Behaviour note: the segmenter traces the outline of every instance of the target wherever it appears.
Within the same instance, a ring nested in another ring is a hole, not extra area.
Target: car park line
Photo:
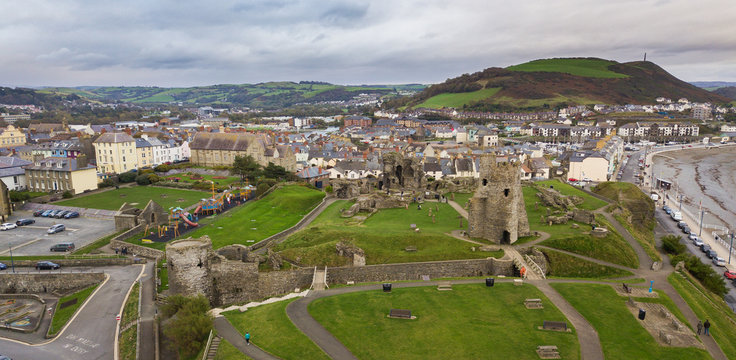
[[[38,238],[21,244],[11,248],[7,250],[0,251],[0,255],[3,255],[10,252],[12,250],[16,250],[23,247],[39,241],[44,239],[42,238]]]

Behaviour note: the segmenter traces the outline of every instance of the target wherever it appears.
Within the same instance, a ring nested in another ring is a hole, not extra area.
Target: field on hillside
[[[391,293],[384,293],[378,290],[337,295],[315,300],[309,307],[309,313],[360,359],[538,359],[535,349],[538,345],[555,344],[564,359],[579,359],[579,348],[575,332],[565,333],[537,330],[545,320],[567,321],[558,309],[535,287],[528,285],[516,287],[509,283],[498,283],[492,289],[481,284],[463,285],[452,285],[452,291],[437,291],[436,287],[394,288]],[[409,309],[417,318],[413,320],[392,319],[386,317],[391,309]],[[539,310],[527,310],[522,303],[528,298],[541,298],[545,307]]]
[[[483,100],[496,94],[501,88],[499,87],[493,88],[483,89],[471,92],[457,93],[447,93],[434,96],[415,106],[416,107],[420,107],[437,109],[445,107],[462,108],[464,104],[468,104],[473,101]]]
[[[549,270],[548,277],[586,278],[612,278],[633,276],[633,273],[612,267],[601,265],[573,256],[557,251],[543,248],[538,250],[543,252],[549,261]]]
[[[610,65],[618,64],[616,62],[599,59],[570,58],[566,59],[546,59],[536,60],[521,64],[507,67],[508,70],[530,72],[560,72],[578,76],[600,78],[626,78],[628,75],[617,73],[608,69]]]
[[[604,354],[607,359],[634,359],[643,360],[650,359],[654,360],[665,359],[671,360],[682,359],[710,359],[709,355],[705,350],[693,348],[684,348],[660,346],[650,334],[627,308],[626,303],[626,298],[618,296],[614,289],[608,285],[551,283],[553,287],[591,323],[598,333]],[[635,301],[645,301],[662,303],[682,321],[682,315],[665,295],[660,291],[660,299],[636,298]],[[647,318],[657,314],[647,314]]]
[[[352,243],[365,251],[367,264],[375,264],[479,258],[502,256],[502,252],[488,252],[472,251],[472,247],[478,247],[478,245],[459,240],[448,235],[451,231],[460,229],[458,214],[449,204],[426,202],[421,210],[417,210],[416,204],[408,208],[382,209],[365,219],[370,214],[360,213],[351,218],[340,218],[340,210],[349,208],[353,203],[342,200],[332,204],[307,228],[291,236],[284,242],[273,248],[284,257],[305,266],[318,265],[338,266],[347,264],[349,260],[336,254],[335,246],[338,241],[344,241]],[[432,223],[432,217],[428,216],[428,209],[432,209],[436,222]],[[416,251],[405,251],[408,246],[416,247]],[[412,230],[410,224],[415,224],[419,232]],[[463,229],[467,228],[467,221],[463,219]]]
[[[131,187],[123,187],[119,189],[114,189],[90,195],[79,196],[74,198],[60,201],[53,203],[54,205],[111,210],[118,210],[122,204],[126,202],[131,205],[141,209],[145,207],[149,200],[155,201],[165,209],[176,206],[184,208],[197,203],[200,199],[208,197],[208,193],[200,191],[168,188],[149,186],[133,186]]]

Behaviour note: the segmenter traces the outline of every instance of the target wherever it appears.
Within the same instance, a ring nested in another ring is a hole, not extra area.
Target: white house
[[[6,185],[9,190],[23,190],[27,188],[27,180],[23,166],[32,164],[32,162],[13,157],[0,157],[0,180]]]

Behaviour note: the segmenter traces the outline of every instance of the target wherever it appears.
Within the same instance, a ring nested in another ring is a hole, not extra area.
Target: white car
[[[721,267],[725,267],[726,265],[725,259],[724,259],[720,257],[714,257],[712,261],[714,265]]]
[[[698,236],[694,234],[690,234],[688,237],[691,241],[696,241],[694,240],[698,239]]]
[[[693,240],[693,244],[698,247],[702,246],[705,243],[699,238],[695,238],[697,239]]]
[[[2,223],[4,224],[0,225],[0,230],[4,230],[3,231],[12,229],[17,228],[17,225],[14,223]]]

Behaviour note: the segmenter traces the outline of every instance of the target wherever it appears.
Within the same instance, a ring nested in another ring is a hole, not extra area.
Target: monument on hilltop
[[[496,156],[482,156],[480,160],[480,164],[478,185],[474,195],[470,200],[468,222],[470,237],[486,239],[501,244],[510,244],[516,242],[520,236],[525,236],[530,233],[528,220],[521,185],[520,164],[508,162],[497,162]]]

